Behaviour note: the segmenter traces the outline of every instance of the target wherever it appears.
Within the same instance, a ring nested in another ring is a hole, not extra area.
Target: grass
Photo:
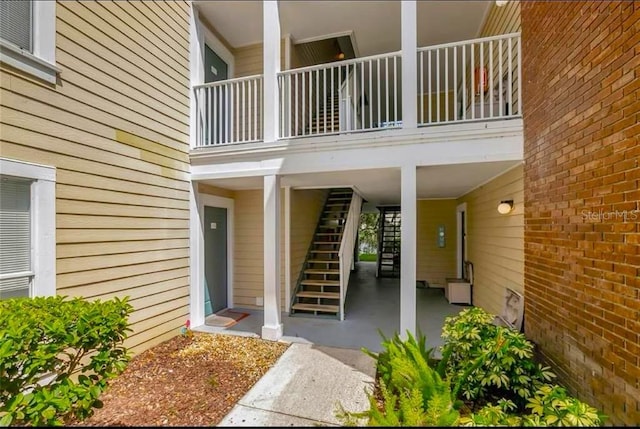
[[[371,261],[375,262],[377,259],[377,254],[366,254],[364,253],[359,255],[359,261]]]

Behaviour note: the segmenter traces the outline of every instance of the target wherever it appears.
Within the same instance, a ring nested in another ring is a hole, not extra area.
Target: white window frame
[[[33,52],[20,48],[6,40],[0,39],[0,61],[24,72],[55,85],[60,69],[55,66],[56,34],[56,1],[38,1],[32,0],[32,44]]]
[[[55,198],[56,172],[55,167],[48,166],[19,161],[0,158],[0,173],[4,176],[9,176],[31,180],[31,208],[32,230],[31,238],[32,246],[32,270],[34,274],[29,296],[54,296],[56,292],[56,227]]]

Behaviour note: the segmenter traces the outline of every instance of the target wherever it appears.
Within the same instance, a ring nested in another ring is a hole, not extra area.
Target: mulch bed
[[[142,353],[132,360],[125,372],[111,382],[109,388],[102,396],[103,408],[99,409],[88,419],[75,425],[90,426],[215,426],[231,409],[236,403],[278,359],[287,348],[288,344],[238,336],[195,333],[192,337],[177,336]]]

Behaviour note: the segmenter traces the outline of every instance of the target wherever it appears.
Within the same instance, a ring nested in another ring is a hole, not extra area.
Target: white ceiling
[[[288,175],[282,178],[281,186],[290,186],[294,188],[321,188],[355,186],[368,202],[368,207],[400,203],[400,169],[369,169],[326,173],[315,173]],[[418,198],[424,199],[455,198],[459,197],[519,164],[516,160],[515,161],[495,162],[419,167],[417,171],[417,190]],[[262,189],[262,177],[250,177],[248,178],[227,179],[204,182],[212,185],[233,190]]]
[[[400,2],[396,0],[376,1],[324,1],[280,1],[281,33],[291,35],[297,41],[333,34],[353,31],[359,56],[365,56],[396,51],[401,48],[400,21]],[[451,1],[418,1],[417,8],[418,36],[418,46],[424,46],[476,38],[492,1]],[[262,42],[262,1],[199,1],[198,6],[201,13],[234,48]]]

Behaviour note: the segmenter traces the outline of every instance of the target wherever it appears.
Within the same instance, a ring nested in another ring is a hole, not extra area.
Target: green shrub
[[[599,426],[604,422],[605,416],[587,404],[567,395],[566,390],[560,386],[545,384],[537,390],[533,396],[529,399],[526,407],[530,412],[530,414],[519,415],[509,414],[517,408],[513,402],[506,400],[499,401],[498,405],[487,404],[477,412],[468,417],[460,418],[461,426],[513,426],[540,427],[571,426],[576,427]]]
[[[507,398],[513,399],[520,411],[537,389],[555,376],[549,369],[535,362],[533,358],[533,344],[526,339],[524,335],[511,329],[493,324],[494,316],[479,308],[475,307],[461,311],[459,315],[446,318],[442,336],[445,342],[442,348],[442,359],[437,369],[441,376],[449,378],[458,387],[454,390],[467,400],[486,402]],[[468,370],[473,363],[474,370]]]
[[[83,419],[90,415],[94,407],[101,407],[99,396],[106,386],[108,380],[123,371],[129,359],[126,349],[122,345],[129,329],[127,319],[133,308],[125,300],[95,301],[91,302],[77,298],[66,301],[63,297],[23,298],[0,301],[0,426],[12,424],[51,425],[62,425],[68,417]],[[48,384],[42,378],[50,378]]]
[[[409,333],[405,341],[396,334],[390,339],[383,336],[383,351],[378,354],[365,349],[363,351],[377,360],[377,370],[379,378],[380,395],[383,403],[380,410],[378,403],[378,398],[374,395],[369,395],[370,409],[363,413],[341,413],[344,421],[351,423],[360,418],[367,418],[369,426],[451,426],[459,419],[459,413],[454,407],[453,397],[447,381],[443,380],[429,364],[432,351],[425,348],[426,340],[420,333],[417,340]]]

